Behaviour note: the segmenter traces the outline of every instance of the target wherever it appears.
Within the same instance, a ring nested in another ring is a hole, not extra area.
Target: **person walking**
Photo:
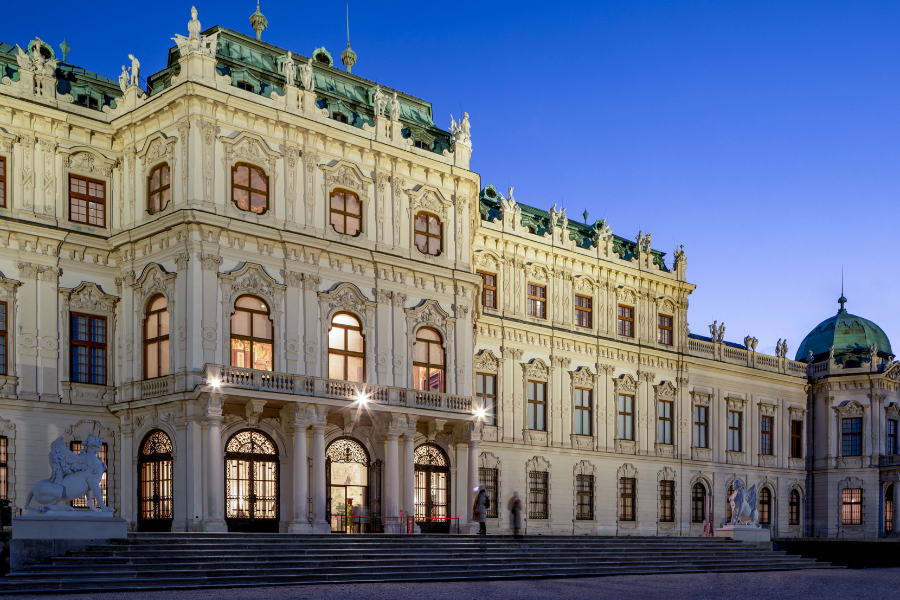
[[[477,494],[473,507],[473,520],[479,522],[479,535],[486,535],[486,526],[487,510],[490,506],[490,501],[484,485],[481,485],[475,490]]]
[[[508,503],[508,509],[510,512],[510,525],[513,531],[513,535],[516,540],[520,538],[519,532],[521,528],[521,519],[522,503],[516,490],[513,494]]]

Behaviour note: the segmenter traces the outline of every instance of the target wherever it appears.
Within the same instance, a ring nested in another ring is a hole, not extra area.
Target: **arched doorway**
[[[225,460],[226,490],[226,519],[229,531],[278,533],[279,529],[279,465],[277,448],[273,440],[262,432],[254,430],[243,430],[233,435],[226,445]]]
[[[379,492],[381,461],[371,462],[368,451],[362,444],[353,438],[341,437],[331,442],[326,450],[326,486],[329,496],[326,504],[332,533],[369,532],[379,529],[371,525],[378,519],[362,519],[352,520],[351,516],[366,517],[377,517],[380,513],[380,496]]]
[[[450,480],[450,466],[448,458],[442,449],[433,444],[423,444],[416,448],[414,453],[415,471],[415,520],[423,533],[449,533],[450,525],[448,518],[450,510],[449,500]]]
[[[171,531],[173,519],[173,447],[169,436],[161,430],[154,430],[146,435],[139,448],[138,465],[138,517],[137,522],[138,532],[166,532]]]

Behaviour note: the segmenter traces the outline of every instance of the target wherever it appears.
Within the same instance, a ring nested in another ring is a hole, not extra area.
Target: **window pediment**
[[[410,190],[404,190],[410,201],[410,214],[414,215],[419,211],[425,211],[430,212],[444,219],[447,219],[447,210],[452,204],[439,189],[432,186],[418,185]]]
[[[169,137],[159,131],[148,138],[145,142],[143,149],[137,153],[137,157],[142,161],[142,174],[146,175],[150,167],[163,160],[169,162],[170,168],[174,166],[175,156],[175,149],[178,139],[174,137]]]
[[[74,289],[59,288],[59,292],[65,300],[64,305],[70,310],[85,310],[111,314],[115,312],[115,305],[119,299],[117,296],[106,294],[97,284],[90,282],[83,282]]]
[[[243,263],[240,267],[228,273],[219,274],[220,281],[223,286],[223,290],[231,302],[240,294],[255,294],[268,299],[272,310],[279,305],[286,286],[280,284],[266,272],[265,268],[260,265],[252,263]]]
[[[230,172],[230,168],[234,163],[244,161],[256,164],[264,168],[270,178],[277,178],[277,172],[275,168],[277,160],[282,157],[280,153],[271,149],[266,141],[260,136],[254,133],[242,132],[228,137],[220,137],[219,140],[222,144],[224,149],[224,158],[226,165],[226,173]]]
[[[617,378],[613,379],[614,389],[617,394],[634,394],[636,393],[641,382],[637,381],[634,377],[629,374],[624,374]]]
[[[318,165],[324,174],[326,187],[328,192],[335,187],[342,187],[357,191],[362,199],[367,198],[368,187],[373,183],[373,180],[365,175],[356,164],[343,160],[339,160],[331,164]]]
[[[593,388],[594,384],[596,380],[596,376],[589,367],[582,366],[573,371],[569,371],[573,385],[586,388]]]
[[[355,285],[345,282],[338,285],[328,292],[319,292],[318,295],[322,309],[322,313],[330,319],[334,312],[341,310],[347,310],[357,315],[362,321],[363,327],[372,326],[367,310],[374,310],[377,303],[367,298]]]
[[[653,386],[657,400],[676,400],[677,388],[669,381],[665,381],[660,384]]]
[[[500,360],[495,356],[491,350],[487,349],[488,350],[481,350],[474,358],[474,366],[476,370],[482,372],[495,373],[499,372]]]
[[[173,273],[169,273],[162,267],[154,262],[145,267],[141,275],[132,287],[138,291],[142,302],[154,295],[163,294],[169,302],[174,298],[174,288],[176,275]]]
[[[852,400],[843,402],[834,409],[843,417],[861,417],[865,415],[866,407],[854,400]]]
[[[533,359],[527,363],[522,363],[523,370],[526,378],[535,380],[548,381],[550,377],[551,369],[540,359]]]
[[[64,168],[74,172],[85,174],[111,178],[113,170],[117,164],[118,160],[108,158],[93,148],[85,146],[77,146],[70,148],[64,148],[60,147],[58,151],[62,155]]]
[[[433,327],[441,331],[445,335],[445,340],[449,342],[453,337],[453,332],[456,319],[450,317],[448,313],[443,309],[437,301],[433,300],[425,300],[418,307],[405,310],[410,333],[420,326],[428,326]]]

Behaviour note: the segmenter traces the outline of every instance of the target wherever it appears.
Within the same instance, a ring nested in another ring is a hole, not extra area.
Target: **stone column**
[[[326,508],[325,504],[327,496],[325,466],[325,444],[324,440],[325,424],[316,423],[312,426],[313,436],[313,531],[317,533],[330,533],[330,525],[326,518]]]
[[[468,476],[467,499],[468,497],[467,509],[471,510],[475,500],[475,495],[474,488],[478,487],[479,483],[479,477],[478,460],[480,455],[479,448],[479,440],[471,439],[468,446]]]
[[[291,419],[293,433],[293,519],[288,528],[288,533],[311,533],[312,529],[307,514],[308,492],[308,483],[307,434],[309,422],[306,418],[306,406],[298,403],[289,406],[288,415]]]
[[[383,517],[398,517],[399,479],[399,470],[398,433],[389,430],[385,437],[385,480]],[[387,521],[385,525],[385,532],[400,532],[398,521]]]
[[[479,447],[482,433],[483,423],[466,421],[459,424],[455,427],[455,431],[458,448],[463,448],[466,466],[466,486],[465,493],[458,496],[465,499],[466,504],[460,512],[460,525],[470,523],[469,533],[477,532],[477,524],[472,525],[472,508],[475,498],[474,488],[479,486],[479,471],[478,467],[480,455]]]
[[[227,532],[227,525],[224,519],[224,466],[221,439],[222,410],[224,403],[224,397],[220,394],[203,394],[201,400],[208,425],[208,455],[207,474],[208,516],[203,525],[203,531],[210,532]]]
[[[404,434],[404,456],[403,460],[404,470],[404,496],[402,506],[406,515],[411,516],[415,516],[415,474],[414,455],[415,431]]]

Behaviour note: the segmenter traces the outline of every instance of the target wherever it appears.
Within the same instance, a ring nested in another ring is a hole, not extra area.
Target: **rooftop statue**
[[[129,84],[130,76],[127,69],[125,65],[122,65],[122,72],[118,78],[119,85],[123,93],[125,92]]]
[[[41,40],[37,37],[30,48],[32,54],[31,58],[23,49],[17,45],[17,61],[21,69],[40,75],[50,77],[54,77],[58,62],[58,59],[45,60],[41,52]]]
[[[555,203],[548,212],[549,216],[549,226],[551,229],[557,225],[559,213],[556,209],[557,204]]]
[[[387,101],[379,85],[376,85],[375,91],[372,98],[373,105],[375,112],[375,116],[379,117],[383,116],[384,111]]]
[[[185,37],[177,34],[172,38],[176,43],[182,57],[194,52],[198,52],[203,55],[215,58],[217,47],[217,41],[218,33],[207,36],[200,35],[201,28],[201,24],[197,18],[198,12],[196,8],[192,7],[191,11],[192,19],[188,23],[189,36]]]
[[[559,215],[559,219],[561,223],[560,227],[564,230],[566,229],[569,221],[566,215],[566,209],[562,208]]]
[[[85,439],[81,454],[75,454],[67,448],[62,436],[58,437],[51,445],[49,456],[51,471],[50,478],[39,481],[27,496],[26,508],[42,512],[55,511],[74,511],[73,506],[61,503],[86,497],[88,506],[93,512],[113,512],[113,509],[105,505],[99,484],[103,474],[108,468],[96,454],[102,449],[102,441],[92,434]],[[37,507],[29,507],[32,499],[43,506]],[[94,497],[100,505],[99,509],[94,507]]]
[[[732,519],[729,525],[746,525],[759,527],[758,519],[757,500],[758,493],[755,483],[749,490],[745,490],[743,481],[736,478],[733,484],[734,491],[729,498],[732,512]]]
[[[301,64],[300,69],[300,73],[301,81],[305,90],[310,91],[314,91],[313,70],[312,66],[313,60],[311,56],[306,64]]]
[[[714,320],[713,324],[709,325],[710,337],[712,342],[715,343],[717,339],[717,327],[718,323],[717,320]]]
[[[605,220],[600,220],[595,223],[594,230],[594,237],[597,242],[603,240],[605,241],[613,232],[612,228],[608,226]]]
[[[132,62],[131,73],[131,86],[140,86],[139,78],[140,64],[137,58],[132,54],[128,54],[129,58]]]
[[[297,70],[292,56],[292,52],[288,51],[285,59],[282,64],[282,72],[285,77],[285,81],[286,85],[295,85],[296,72]]]
[[[674,253],[674,258],[676,264],[686,261],[686,257],[683,249],[683,245],[675,248]]]
[[[722,322],[719,327],[718,330],[718,337],[717,339],[718,343],[724,343],[725,324]]]
[[[400,117],[400,104],[396,92],[394,92],[392,98],[390,102],[390,115],[391,121],[399,121]]]
[[[462,120],[457,125],[451,113],[451,132],[456,143],[471,147],[469,115],[465,112]]]

